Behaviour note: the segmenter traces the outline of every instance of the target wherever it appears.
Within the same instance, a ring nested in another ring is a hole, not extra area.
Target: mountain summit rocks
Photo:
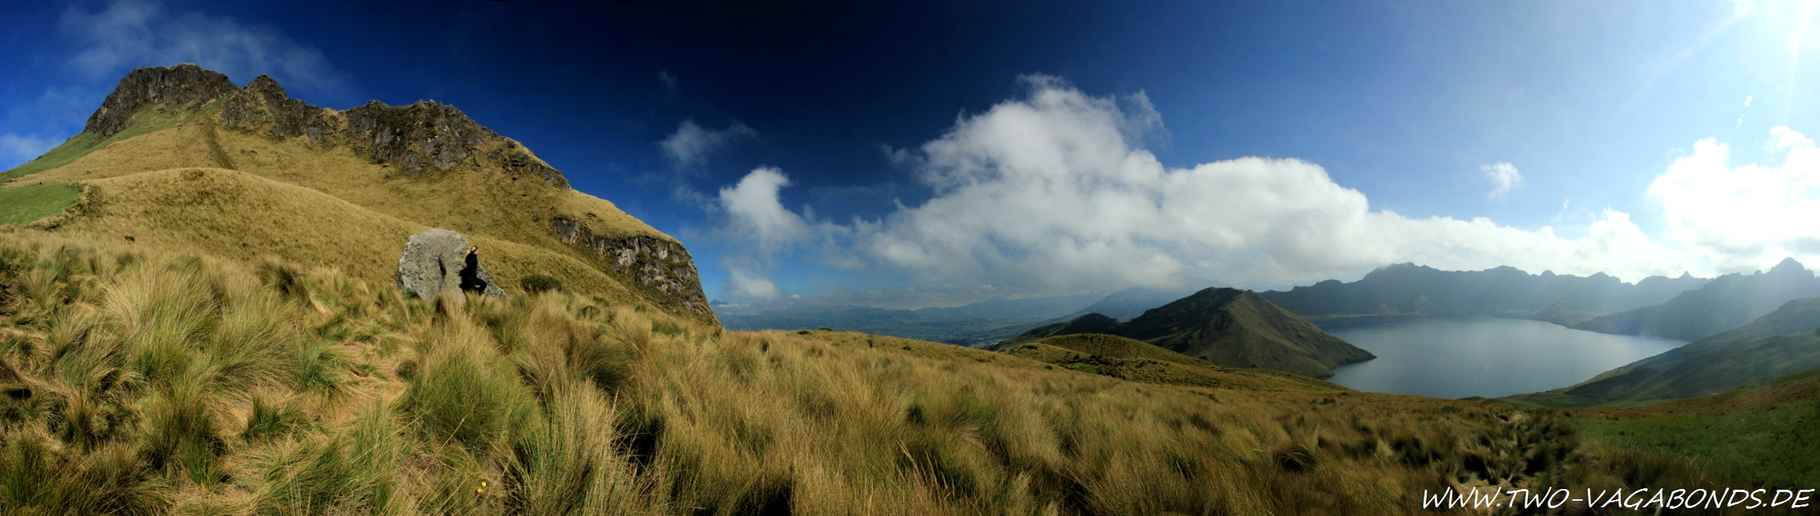
[[[413,293],[424,299],[435,299],[443,294],[461,296],[459,273],[465,266],[466,254],[471,245],[466,238],[451,230],[436,228],[417,233],[408,239],[403,253],[400,257],[394,279],[395,285],[401,290]],[[484,264],[478,264],[478,277],[487,284],[483,295],[504,299],[505,293],[495,282]]]
[[[510,173],[537,177],[551,186],[568,188],[567,179],[557,170],[533,156],[523,146],[488,129],[450,105],[421,100],[406,106],[390,106],[375,100],[346,111],[318,107],[290,97],[273,78],[262,74],[240,89],[227,76],[189,63],[165,68],[139,68],[128,74],[91,117],[84,130],[106,138],[128,127],[140,108],[155,104],[180,105],[196,111],[211,102],[221,100],[220,122],[226,126],[278,140],[304,136],[317,145],[345,145],[378,164],[390,164],[412,173],[431,168],[441,171],[454,170],[465,164],[477,167],[495,166]]]
[[[88,120],[84,130],[104,138],[112,136],[128,127],[134,116],[142,107],[153,104],[189,105],[192,110],[199,109],[208,102],[241,90],[227,76],[188,63],[168,68],[140,68],[129,73]]]

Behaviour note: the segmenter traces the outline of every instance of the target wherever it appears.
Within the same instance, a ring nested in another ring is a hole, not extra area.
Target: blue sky
[[[264,72],[310,103],[344,109],[373,98],[398,105],[424,97],[456,105],[484,125],[523,142],[568,176],[576,188],[606,199],[689,245],[711,298],[739,302],[841,302],[909,306],[1207,281],[1263,288],[1358,277],[1382,264],[1409,261],[1453,269],[1513,265],[1533,272],[1610,273],[1631,281],[1653,274],[1749,272],[1791,256],[1813,264],[1820,253],[1820,157],[1806,133],[1820,133],[1820,104],[1804,93],[1817,85],[1810,1],[1706,2],[805,2],[783,7],[753,2],[539,2],[222,4],[125,1],[10,5],[0,23],[0,168],[19,164],[74,134],[119,78],[134,67],[196,62],[243,83]]]

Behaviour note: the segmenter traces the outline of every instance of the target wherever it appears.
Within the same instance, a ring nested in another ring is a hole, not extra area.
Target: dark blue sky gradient
[[[337,80],[305,85],[274,72],[295,98],[343,109],[374,98],[396,105],[426,97],[457,106],[484,125],[520,141],[567,174],[577,189],[605,198],[691,246],[711,297],[723,296],[721,256],[745,252],[715,235],[720,215],[677,191],[693,191],[710,198],[760,165],[781,168],[793,183],[780,194],[783,205],[827,220],[872,219],[933,194],[908,171],[892,166],[879,147],[912,148],[939,137],[960,118],[1023,94],[1022,74],[1053,74],[1094,97],[1146,93],[1168,130],[1146,146],[1167,166],[1180,167],[1245,156],[1297,158],[1321,165],[1338,184],[1364,192],[1374,207],[1413,217],[1489,218],[1525,230],[1548,225],[1571,237],[1590,219],[1562,204],[1625,211],[1647,232],[1660,232],[1664,223],[1644,193],[1651,179],[1703,137],[1733,143],[1734,155],[1753,160],[1770,126],[1818,129],[1812,102],[1787,92],[1811,73],[1786,74],[1775,23],[1748,18],[1717,32],[1735,8],[1725,2],[1112,2],[1088,1],[925,2],[375,2],[217,3],[171,0],[151,5],[166,21],[191,17],[269,32],[299,48],[318,50]],[[123,61],[108,73],[87,72],[69,63],[89,43],[65,22],[71,12],[100,13],[116,3],[10,3],[1,21],[0,133],[60,142],[74,133],[119,77],[132,67],[174,65],[149,55]],[[739,138],[698,167],[675,168],[656,145],[686,119],[711,130],[744,123],[757,137]],[[824,272],[795,255],[773,271],[784,290],[808,294],[911,283],[889,272]],[[1513,162],[1527,177],[1524,189],[1492,201],[1480,166]],[[0,152],[0,168],[30,159]],[[240,84],[261,71],[228,69]],[[661,72],[677,79],[674,91],[658,78]]]

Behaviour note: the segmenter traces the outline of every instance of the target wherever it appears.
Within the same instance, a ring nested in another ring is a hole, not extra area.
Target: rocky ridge
[[[498,170],[514,176],[535,177],[554,188],[569,189],[569,183],[561,172],[536,157],[522,145],[479,124],[453,106],[426,100],[395,107],[375,100],[345,111],[315,106],[293,98],[273,78],[262,74],[240,89],[225,75],[191,64],[163,68],[140,68],[127,75],[90,119],[86,130],[105,137],[127,128],[141,108],[158,104],[186,106],[196,111],[213,102],[219,103],[218,123],[223,127],[276,140],[305,139],[308,145],[326,147],[344,146],[374,163],[388,165],[405,174],[454,172],[464,170]],[[593,231],[576,219],[555,213],[548,218],[550,230],[561,241],[599,257],[598,262],[664,301],[673,301],[688,312],[713,318],[692,259],[682,244],[657,235],[609,235]]]
[[[115,135],[129,126],[135,114],[143,107],[154,104],[188,105],[191,110],[201,109],[207,102],[241,91],[225,75],[204,69],[192,63],[166,68],[142,68],[134,70],[125,77],[86,123],[84,131],[105,138]]]

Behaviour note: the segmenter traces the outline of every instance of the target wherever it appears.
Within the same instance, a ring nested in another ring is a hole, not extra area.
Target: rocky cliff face
[[[700,285],[700,281],[691,257],[683,246],[675,242],[646,236],[612,237],[595,234],[579,221],[563,216],[551,217],[553,230],[563,241],[600,255],[616,272],[624,274],[635,282],[636,286],[661,294],[660,298],[677,300],[681,307],[696,314],[713,316]]]
[[[106,138],[119,132],[129,126],[135,114],[146,105],[161,103],[182,105],[189,104],[191,109],[199,109],[209,101],[240,91],[225,75],[189,63],[167,68],[142,68],[134,70],[121,80],[115,91],[106,98],[102,105],[88,120],[84,131]]]

